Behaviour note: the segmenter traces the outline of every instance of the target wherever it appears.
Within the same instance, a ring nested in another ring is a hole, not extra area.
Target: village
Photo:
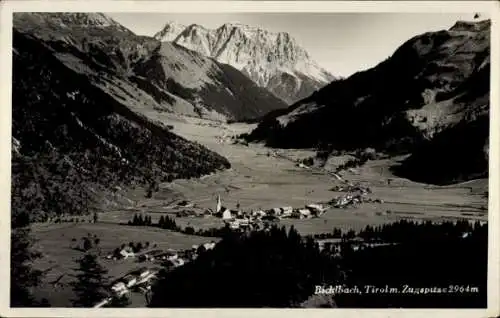
[[[185,201],[178,203],[176,207],[182,209],[175,215],[178,217],[201,217],[214,216],[222,220],[226,226],[233,230],[256,230],[268,228],[270,224],[276,223],[285,218],[303,219],[318,218],[330,209],[334,208],[339,209],[343,209],[351,207],[355,207],[363,203],[385,203],[380,199],[374,199],[368,196],[372,193],[370,188],[359,185],[346,180],[334,172],[330,173],[343,184],[334,187],[330,190],[334,192],[343,192],[343,194],[334,198],[327,202],[321,202],[311,203],[299,208],[295,208],[291,206],[283,206],[264,210],[260,209],[256,209],[249,211],[244,211],[240,209],[240,203],[236,204],[236,209],[230,209],[223,205],[221,200],[221,196],[217,194],[217,201],[215,210],[207,209],[201,213],[194,210],[195,204]],[[189,211],[185,208],[191,208]]]
[[[326,203],[310,203],[301,208],[294,208],[290,206],[278,207],[265,210],[242,211],[237,203],[236,209],[231,209],[224,206],[220,195],[218,195],[215,210],[208,209],[201,213],[195,212],[196,205],[185,200],[176,203],[176,207],[183,210],[176,213],[176,217],[213,216],[220,219],[226,227],[233,231],[239,232],[261,230],[266,230],[273,224],[284,218],[306,219],[319,217],[331,208],[344,208],[365,202],[381,202],[367,197],[371,193],[370,189],[352,184],[339,177],[347,185],[335,187],[332,191],[343,192],[348,192]],[[128,260],[143,264],[148,264],[130,272],[112,283],[110,296],[99,303],[94,307],[102,307],[106,305],[114,298],[138,292],[144,294],[147,300],[150,291],[160,269],[172,270],[194,260],[202,253],[215,247],[216,242],[213,241],[198,245],[194,245],[189,249],[177,251],[170,249],[165,250],[154,248],[143,251],[137,252],[130,246],[125,246],[120,249],[116,249],[105,257],[107,261]],[[333,243],[319,240],[320,248]]]
[[[351,237],[344,229],[363,228],[367,222],[379,224],[404,218],[417,220],[442,217],[443,213],[432,206],[423,212],[409,200],[403,200],[406,205],[400,205],[400,194],[410,188],[400,186],[401,182],[390,175],[382,183],[358,174],[364,171],[352,167],[339,171],[332,166],[322,167],[302,159],[311,157],[309,153],[279,152],[235,145],[237,150],[257,153],[251,167],[235,165],[235,170],[205,177],[199,180],[182,180],[162,187],[161,191],[145,199],[143,188],[132,192],[130,196],[133,207],[100,213],[98,222],[88,217],[63,216],[40,225],[37,233],[46,247],[58,243],[60,233],[77,238],[91,232],[101,238],[100,246],[105,250],[100,255],[113,280],[107,287],[108,293],[95,307],[115,306],[114,301],[125,296],[131,301],[126,307],[142,307],[147,305],[155,282],[162,277],[162,271],[174,271],[194,261],[203,252],[214,248],[225,232],[247,233],[269,229],[277,223],[286,227],[294,226],[304,237],[312,235],[320,250],[331,251],[333,256],[340,254],[346,239],[353,250],[388,244],[383,242],[366,241],[359,237]],[[39,267],[43,269],[54,267],[58,264],[70,264],[74,261],[66,255],[73,255],[77,252],[71,245],[65,255],[59,255],[59,250],[55,248],[46,251],[47,256]],[[440,206],[453,200],[442,199],[447,192],[467,197],[469,189],[442,190],[442,194],[430,198]],[[59,285],[65,285],[72,278],[64,272],[67,266],[60,265],[50,273],[56,279],[65,274]],[[450,216],[471,211],[463,206],[447,208]],[[136,215],[148,218],[149,222],[135,224],[131,218]],[[54,285],[49,280],[43,290],[50,297]],[[320,236],[331,231],[333,226],[343,230],[340,234]],[[139,249],[129,245],[133,242],[136,246],[140,240],[143,247]],[[431,193],[421,189],[423,199]],[[45,228],[56,229],[49,232]],[[50,301],[57,301],[55,296]]]
[[[107,261],[128,260],[132,262],[140,263],[143,265],[136,269],[113,281],[110,286],[109,296],[94,306],[96,308],[103,307],[110,303],[113,299],[118,299],[125,296],[130,296],[131,293],[139,293],[143,294],[147,304],[151,288],[156,279],[160,269],[171,270],[179,267],[196,259],[203,252],[213,249],[217,243],[213,241],[198,245],[194,245],[189,249],[177,251],[170,249],[166,250],[156,249],[152,249],[135,253],[132,248],[128,246],[105,256]]]
[[[209,209],[202,212],[196,212],[196,206],[185,201],[181,202],[177,207],[183,210],[176,212],[176,217],[206,217],[213,216],[222,220],[222,222],[232,230],[255,230],[267,228],[271,224],[279,222],[279,220],[287,218],[302,219],[318,218],[331,208],[343,208],[354,207],[364,202],[383,203],[381,199],[373,199],[366,196],[370,193],[369,189],[358,186],[352,186],[352,187],[335,191],[350,191],[325,203],[311,203],[300,208],[296,208],[289,206],[277,207],[265,210],[259,209],[248,211],[243,211],[237,203],[236,209],[230,209],[223,205],[220,195],[217,195],[217,204],[215,210]],[[188,207],[192,209],[184,209]]]
[[[239,233],[267,230],[284,219],[306,220],[320,217],[330,209],[344,209],[357,206],[365,202],[384,202],[380,200],[369,197],[372,192],[369,188],[354,184],[337,175],[336,180],[341,181],[341,185],[335,186],[329,190],[342,194],[326,202],[317,202],[306,204],[302,207],[283,206],[265,209],[248,209],[240,208],[239,202],[232,209],[223,204],[221,194],[217,194],[214,208],[203,209],[195,203],[185,199],[171,202],[168,207],[177,219],[181,218],[206,217],[217,219],[224,225],[220,228]],[[207,238],[205,243],[194,244],[189,248],[174,249],[167,246],[159,247],[155,244],[148,242],[123,244],[118,247],[108,247],[108,252],[99,253],[106,263],[127,265],[123,268],[129,267],[128,271],[115,277],[113,281],[108,288],[108,296],[95,305],[96,308],[110,306],[114,300],[124,297],[129,298],[134,297],[134,307],[138,303],[137,299],[143,298],[140,302],[148,302],[152,287],[161,270],[171,271],[193,261],[202,253],[212,249],[217,245],[218,237]],[[340,247],[338,239],[316,239],[320,249],[333,245]],[[95,224],[96,219],[81,223]],[[62,218],[61,223],[66,220]],[[134,221],[127,224],[132,225]]]

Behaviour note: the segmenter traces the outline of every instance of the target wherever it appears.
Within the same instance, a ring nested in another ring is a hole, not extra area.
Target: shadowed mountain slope
[[[37,36],[14,29],[13,37],[12,172],[12,214],[28,212],[33,219],[38,220],[58,214],[84,214],[93,208],[114,204],[121,200],[115,192],[124,186],[143,185],[153,185],[178,178],[197,177],[230,167],[229,162],[221,156],[196,143],[191,142],[170,132],[164,125],[157,123],[140,113],[131,102],[117,98],[130,93],[135,97],[143,96],[122,88],[119,95],[113,93],[113,89],[120,89],[119,85],[112,86],[107,80],[130,70],[130,64],[113,58],[99,70],[98,56],[81,55],[77,57],[75,46],[58,42],[51,45],[61,45],[60,53],[55,52],[53,46],[49,46]],[[78,59],[79,63],[71,64],[76,68],[82,67],[79,72],[67,66],[68,59]],[[95,68],[90,71],[83,68],[85,64]]]
[[[115,98],[122,101],[135,111],[154,118],[160,113],[168,113],[220,120],[238,120],[259,117],[274,109],[287,107],[285,103],[256,84],[241,73],[202,55],[171,44],[164,44],[150,37],[138,36],[103,14],[96,13],[16,13],[14,17],[14,29],[37,39],[52,51],[54,56],[75,72],[86,76],[91,84],[96,86]]]
[[[350,150],[371,147],[392,153],[414,153],[399,171],[409,177],[420,174],[419,180],[437,183],[447,183],[487,176],[487,163],[484,159],[489,126],[490,20],[475,22],[458,22],[448,30],[424,33],[409,40],[396,50],[392,56],[375,67],[355,74],[346,79],[333,82],[314,94],[284,110],[278,110],[267,115],[247,139],[254,141],[265,141],[268,145],[278,147],[314,147],[327,145],[331,148]],[[432,168],[427,168],[436,154],[429,150],[438,148],[447,155]],[[457,166],[449,166],[446,172],[438,167],[446,165],[452,153],[463,168],[463,174]],[[470,146],[461,146],[459,141],[471,129]],[[410,172],[424,169],[435,170],[435,176]]]

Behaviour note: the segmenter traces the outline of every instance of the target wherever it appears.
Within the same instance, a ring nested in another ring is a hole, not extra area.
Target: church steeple
[[[220,195],[218,195],[217,198],[216,214],[217,213],[219,213],[221,211],[222,207]]]

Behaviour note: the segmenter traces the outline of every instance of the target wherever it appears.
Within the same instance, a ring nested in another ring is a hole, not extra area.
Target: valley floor
[[[89,233],[100,237],[103,254],[131,241],[149,242],[163,249],[181,249],[213,240],[212,238],[189,235],[148,227],[131,227],[118,224],[131,220],[135,212],[147,213],[155,223],[163,214],[174,217],[177,224],[183,227],[190,225],[196,229],[219,227],[223,225],[221,220],[211,216],[200,218],[176,217],[171,204],[180,200],[190,201],[200,209],[215,209],[217,195],[221,196],[223,205],[234,210],[239,202],[241,210],[262,209],[287,206],[300,208],[308,204],[328,201],[343,194],[329,191],[340,182],[326,172],[299,168],[293,161],[271,155],[277,151],[290,158],[304,158],[315,155],[311,150],[273,150],[258,144],[243,145],[232,143],[231,136],[247,132],[252,126],[245,124],[219,124],[192,118],[173,121],[171,118],[168,123],[174,125],[174,132],[190,140],[198,142],[228,158],[232,165],[231,169],[198,179],[186,180],[177,180],[170,184],[162,184],[159,191],[150,199],[145,199],[145,189],[132,189],[124,195],[133,202],[133,206],[126,208],[118,208],[100,213],[98,223],[56,224],[35,224],[33,228],[34,235],[38,241],[37,246],[45,256],[36,262],[35,267],[48,271],[37,296],[48,298],[53,306],[71,306],[69,301],[72,297],[71,287],[55,288],[50,283],[63,274],[67,275],[61,282],[72,279],[68,276],[76,265],[73,261],[82,254],[70,248],[72,238],[79,240]],[[389,171],[389,167],[397,162],[393,159],[370,161],[357,171],[344,173],[344,179],[359,182],[373,190],[369,197],[381,199],[384,203],[362,203],[358,208],[330,209],[319,218],[307,219],[281,219],[280,224],[295,227],[301,234],[330,233],[334,227],[359,230],[367,225],[376,225],[396,221],[404,218],[425,220],[464,219],[487,221],[487,199],[482,195],[488,188],[488,180],[477,180],[453,186],[439,187],[416,183],[393,176]],[[118,278],[141,265],[129,260],[104,262],[112,278]],[[136,295],[138,299],[132,299],[132,306],[143,306],[144,297]],[[387,179],[393,180],[389,186]]]
[[[153,208],[152,206],[161,206],[163,201],[182,198],[192,202],[202,208],[215,208],[216,197],[219,193],[225,206],[232,209],[239,203],[242,210],[261,209],[288,206],[299,208],[312,203],[328,201],[343,194],[329,190],[340,182],[326,172],[297,167],[293,161],[267,154],[277,151],[292,159],[314,156],[315,152],[307,150],[273,150],[258,144],[251,144],[247,146],[232,143],[230,137],[250,130],[253,125],[237,124],[215,126],[209,122],[192,118],[185,121],[173,123],[174,131],[185,138],[196,141],[228,158],[232,165],[232,169],[195,180],[179,180],[164,186],[152,200],[143,201],[143,193],[140,205],[146,205],[138,209],[143,211],[168,212],[165,208]],[[384,203],[364,203],[357,208],[337,209],[330,209],[320,218],[304,220],[284,219],[280,223],[287,225],[292,224],[303,234],[331,231],[333,226],[358,229],[365,226],[395,221],[402,218],[439,220],[444,219],[456,219],[487,220],[487,199],[482,196],[488,186],[488,180],[477,180],[452,186],[440,187],[417,183],[396,177],[389,172],[389,167],[397,163],[395,158],[369,162],[354,172],[346,172],[343,177],[349,181],[358,182],[372,190],[371,198],[381,199]],[[211,223],[205,219],[190,219],[191,223]],[[391,178],[390,186],[386,183]]]

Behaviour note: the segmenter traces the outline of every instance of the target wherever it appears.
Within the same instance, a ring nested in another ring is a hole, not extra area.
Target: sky
[[[430,31],[436,31],[450,28],[457,20],[472,20],[475,12],[467,13],[353,13],[255,13],[246,12],[242,13],[106,13],[111,17],[137,34],[152,36],[161,29],[167,22],[172,21],[187,25],[195,23],[210,28],[216,28],[227,22],[236,22],[260,27],[274,32],[285,31],[295,38],[300,45],[305,48],[313,59],[320,65],[334,75],[346,77],[358,71],[364,70],[374,66],[388,57],[402,44],[412,37]]]

